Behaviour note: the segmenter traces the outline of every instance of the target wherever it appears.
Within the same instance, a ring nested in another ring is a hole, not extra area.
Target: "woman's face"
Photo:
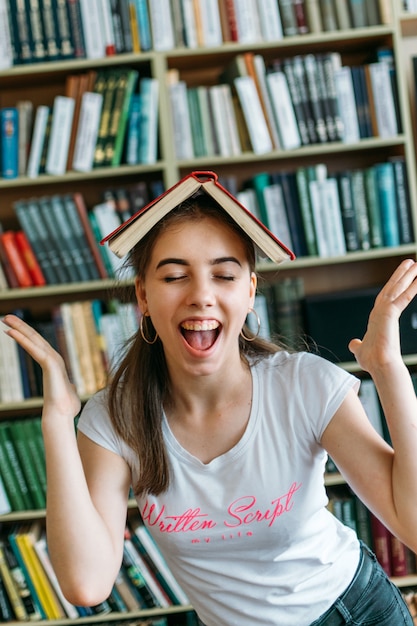
[[[245,247],[239,236],[232,229],[212,217],[190,220],[171,226],[161,233],[153,249],[144,281],[137,280],[136,291],[140,310],[149,314],[163,344],[168,367],[185,369],[189,375],[206,375],[218,370],[232,359],[239,359],[238,338],[249,308],[253,305],[256,288],[256,276],[250,270],[245,251]]]

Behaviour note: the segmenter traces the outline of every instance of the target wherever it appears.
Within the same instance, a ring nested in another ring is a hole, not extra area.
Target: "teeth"
[[[205,321],[185,322],[182,324],[182,328],[186,330],[193,331],[204,331],[213,330],[219,327],[219,322],[215,321],[208,321],[203,320]]]

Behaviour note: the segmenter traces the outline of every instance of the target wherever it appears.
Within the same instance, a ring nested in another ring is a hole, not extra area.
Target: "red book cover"
[[[238,32],[237,27],[237,22],[235,5],[234,0],[224,0],[227,18],[229,23],[231,41],[238,42],[239,40]]]
[[[73,199],[75,203],[79,217],[83,226],[85,235],[101,278],[108,278],[108,274],[104,265],[96,239],[92,230],[83,196],[80,192],[73,193]]]
[[[391,533],[377,517],[371,513],[370,515],[371,527],[373,542],[373,550],[380,564],[388,576],[392,576],[392,567],[391,544]]]
[[[42,286],[46,284],[46,281],[40,266],[27,238],[23,230],[15,232],[15,240],[21,255],[25,262],[34,285],[38,286]]]
[[[4,252],[9,264],[12,268],[18,284],[17,287],[29,287],[33,286],[33,282],[24,258],[21,254],[16,242],[15,235],[13,231],[8,230],[0,234],[0,239]]]
[[[391,534],[391,564],[392,576],[399,577],[408,575],[410,572],[408,571],[407,552],[407,548],[398,538]]]

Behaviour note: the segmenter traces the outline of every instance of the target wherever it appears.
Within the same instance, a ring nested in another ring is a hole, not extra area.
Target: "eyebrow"
[[[166,265],[171,264],[181,265],[186,266],[190,266],[189,262],[184,259],[172,257],[168,257],[159,261],[156,267],[158,269]],[[209,262],[212,266],[226,263],[230,262],[235,263],[241,267],[241,263],[236,257],[232,256],[227,256],[223,257],[219,257],[214,259]]]

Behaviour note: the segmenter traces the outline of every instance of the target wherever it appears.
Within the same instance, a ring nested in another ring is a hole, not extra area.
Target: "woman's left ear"
[[[254,305],[257,287],[257,277],[254,271],[251,273],[250,296],[250,306],[253,307]]]

